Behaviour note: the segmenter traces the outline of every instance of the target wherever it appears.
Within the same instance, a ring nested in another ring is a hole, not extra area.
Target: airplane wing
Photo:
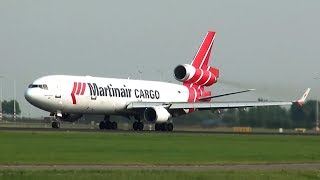
[[[302,105],[302,104],[306,99],[310,91],[310,88],[308,88],[303,95],[299,100],[291,101],[261,101],[249,102],[251,101],[244,102],[246,101],[240,102],[196,102],[192,103],[184,102],[160,103],[140,102],[133,102],[129,104],[128,103],[127,109],[134,109],[145,108],[155,106],[162,106],[170,110],[179,109],[218,109],[239,108],[253,107],[266,106],[273,106],[292,105],[293,103],[297,103],[298,105]]]

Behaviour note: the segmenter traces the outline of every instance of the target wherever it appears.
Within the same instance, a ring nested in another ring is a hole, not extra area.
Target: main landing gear
[[[155,130],[158,131],[172,131],[173,129],[173,124],[171,123],[156,123],[155,126]]]
[[[108,116],[106,115],[104,119],[104,120],[99,123],[99,127],[101,130],[106,129],[110,129],[115,130],[119,127],[118,126],[116,122],[111,122],[110,120],[110,116]]]
[[[142,131],[144,127],[144,123],[141,121],[141,117],[139,115],[135,115],[134,117],[137,121],[134,122],[132,128],[134,129],[132,130],[138,131],[136,130],[141,131]]]
[[[156,123],[155,126],[155,131],[173,131],[173,124],[171,123]],[[133,130],[135,130],[142,131],[144,127],[144,126],[143,122],[139,121],[135,121],[133,124]]]
[[[137,130],[142,131],[144,127],[144,123],[140,121],[135,121],[133,124],[133,130]]]

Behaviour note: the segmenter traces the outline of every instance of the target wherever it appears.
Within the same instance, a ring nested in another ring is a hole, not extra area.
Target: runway
[[[50,128],[36,128],[16,127],[0,127],[0,131],[35,131],[62,132],[87,132],[108,133],[146,133],[144,134],[151,133],[168,133],[177,134],[181,133],[196,134],[228,134],[249,135],[276,135],[297,136],[319,136],[320,134],[320,133],[310,132],[312,133],[296,133],[290,132],[291,133],[282,132],[284,133],[272,132],[257,132],[243,133],[228,131],[210,131],[200,130],[202,131],[196,130],[195,131],[189,130],[175,130],[171,132],[167,132],[150,130],[137,131],[131,130],[106,130],[94,129],[74,128],[62,128],[58,129]]]
[[[0,165],[0,170],[30,170],[34,171],[41,170],[163,170],[186,171],[209,171],[213,170],[226,171],[254,171],[261,170],[270,171],[293,170],[316,170],[320,169],[320,163],[300,163],[296,164],[249,164],[243,165],[245,164],[233,165],[133,165],[129,164],[125,165],[104,165],[98,164],[66,165],[59,164],[43,165]]]

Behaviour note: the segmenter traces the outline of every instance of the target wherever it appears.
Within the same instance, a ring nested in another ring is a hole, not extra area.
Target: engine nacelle
[[[203,86],[210,86],[216,82],[219,75],[219,71],[218,69],[209,67],[209,72],[208,70],[198,69],[188,64],[181,64],[183,65],[178,65],[174,70],[174,76],[176,80],[183,82],[187,82],[192,83]]]
[[[149,122],[166,122],[171,116],[171,115],[164,107],[160,106],[155,106],[153,107],[149,107],[145,109],[144,114],[144,119]]]
[[[191,79],[194,75],[196,71],[196,68],[188,64],[180,64],[182,65],[178,65],[174,70],[174,76],[176,80],[183,82],[185,82]]]
[[[62,121],[70,122],[74,122],[81,118],[83,115],[81,114],[62,114],[62,117],[58,116],[58,119]]]

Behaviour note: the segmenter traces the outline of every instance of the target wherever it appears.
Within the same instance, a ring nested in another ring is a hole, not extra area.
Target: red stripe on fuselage
[[[83,95],[85,91],[86,87],[86,83],[82,83],[82,89],[80,95]]]
[[[83,83],[79,82],[77,84],[77,88],[76,95],[79,95],[81,90],[82,84]]]
[[[75,94],[77,86],[77,82],[74,82],[73,89],[71,93],[72,100],[73,104],[76,104]]]

